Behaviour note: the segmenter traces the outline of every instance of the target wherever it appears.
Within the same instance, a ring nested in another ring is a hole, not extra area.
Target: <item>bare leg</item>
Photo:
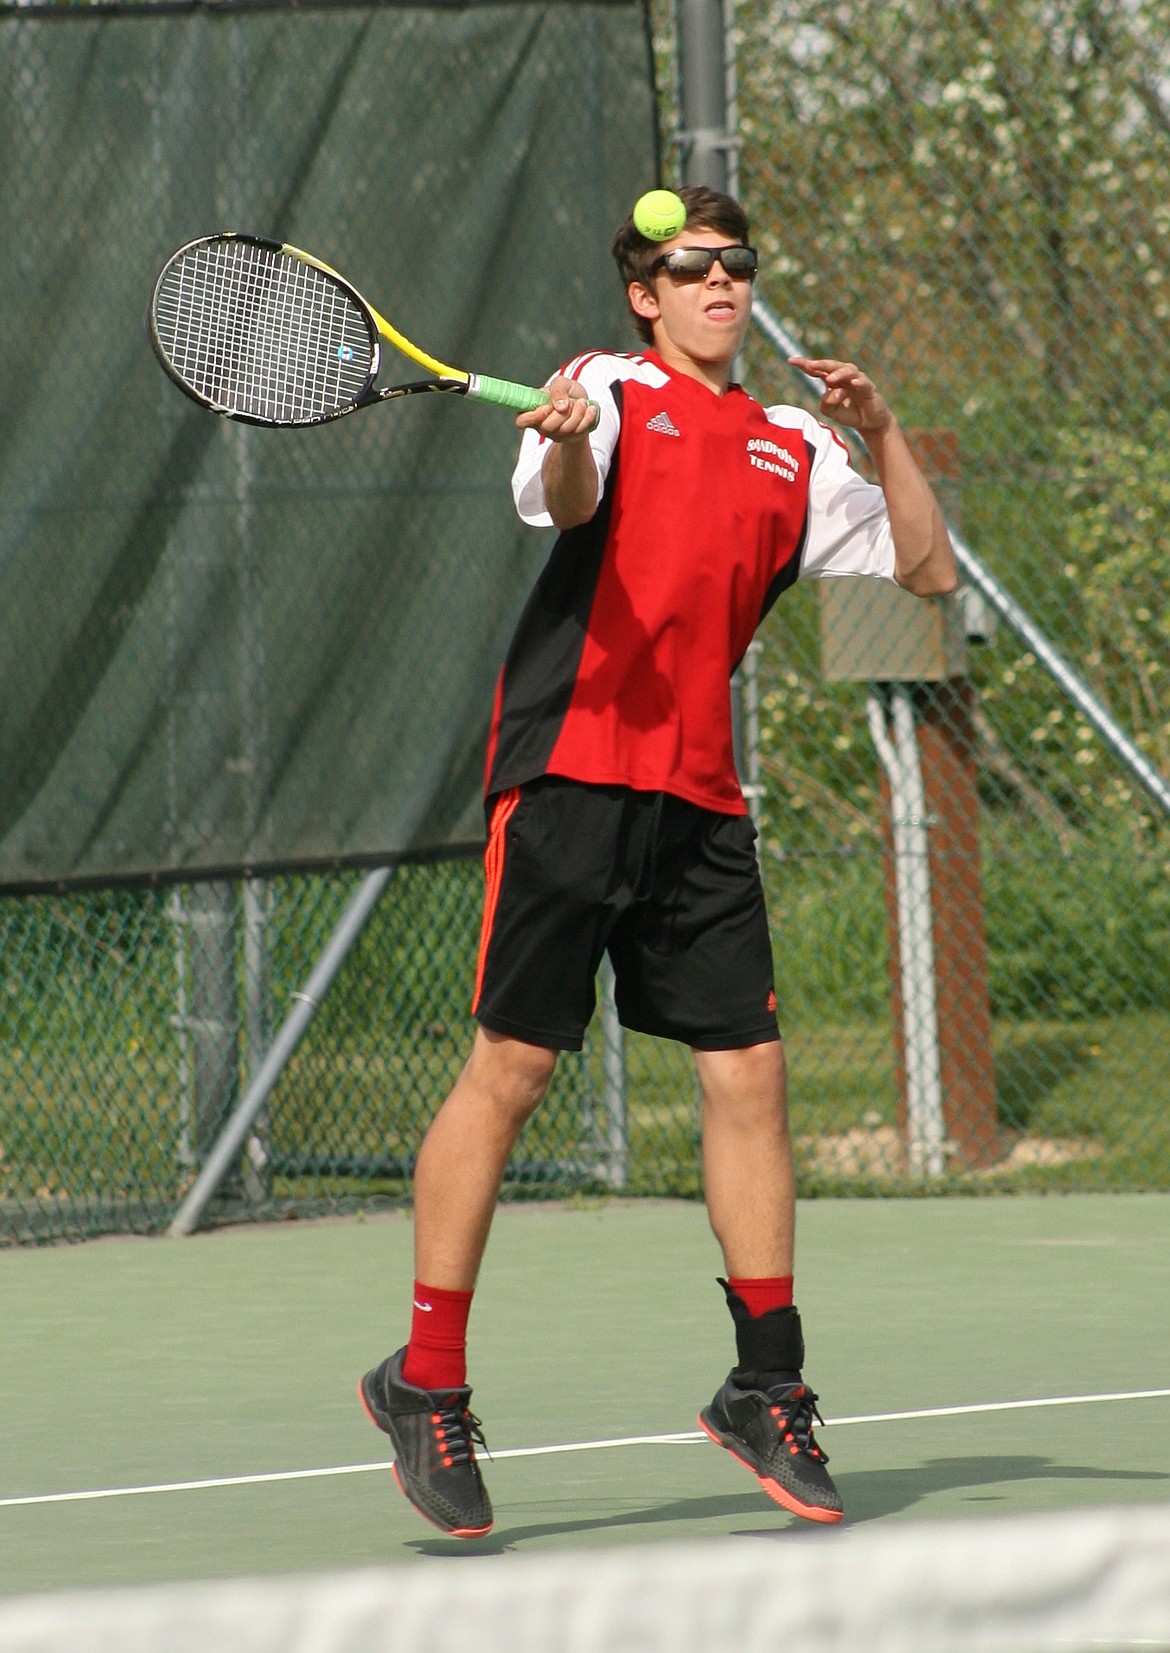
[[[786,1101],[786,1072],[782,1043],[776,1041],[736,1050],[694,1052],[703,1096],[702,1119],[704,1181],[709,1221],[722,1249],[728,1277],[759,1278],[793,1273],[795,1202],[793,1170]]]
[[[542,1100],[556,1066],[556,1052],[490,1032],[480,1027],[466,1066],[429,1128],[418,1157],[414,1185],[415,1277],[431,1286],[452,1290],[473,1290],[486,1245],[503,1172],[520,1130]]]

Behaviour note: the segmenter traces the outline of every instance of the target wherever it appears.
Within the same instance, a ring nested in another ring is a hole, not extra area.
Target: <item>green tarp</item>
[[[330,261],[412,339],[455,364],[537,383],[579,348],[634,344],[608,245],[613,229],[657,172],[655,110],[646,22],[640,5],[554,4],[122,12],[103,16],[0,10],[0,619],[0,888],[372,860],[478,840],[483,742],[495,676],[516,614],[549,542],[514,518],[508,482],[517,436],[508,413],[450,398],[417,398],[302,432],[271,432],[231,423],[190,405],[160,371],[147,343],[144,312],[157,269],[175,245],[207,231],[235,227],[291,241]],[[418,377],[408,362],[388,363],[394,376]]]

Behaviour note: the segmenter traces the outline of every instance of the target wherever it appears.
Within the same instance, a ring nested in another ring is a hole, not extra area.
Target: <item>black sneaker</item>
[[[729,1377],[710,1404],[699,1415],[698,1422],[708,1437],[726,1449],[757,1476],[763,1490],[781,1506],[800,1517],[820,1523],[837,1523],[842,1519],[843,1505],[826,1467],[828,1457],[815,1442],[812,1431],[813,1420],[824,1423],[817,1409],[817,1396],[803,1383],[780,1384],[766,1390],[742,1389]]]
[[[470,1388],[431,1392],[411,1385],[401,1378],[405,1349],[401,1349],[362,1377],[358,1386],[359,1397],[369,1419],[391,1437],[395,1450],[392,1472],[401,1491],[426,1519],[454,1537],[473,1538],[488,1534],[494,1521],[491,1504],[476,1461],[473,1442],[486,1446],[479,1421],[469,1410]]]

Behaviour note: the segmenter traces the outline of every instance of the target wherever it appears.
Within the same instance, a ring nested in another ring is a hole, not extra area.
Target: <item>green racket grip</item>
[[[519,412],[534,410],[548,403],[551,399],[547,390],[539,390],[516,382],[470,373],[468,377],[467,395],[491,404],[509,408]],[[596,409],[598,405],[591,401],[589,405]]]
[[[477,374],[468,374],[468,395],[491,404],[509,408],[518,412],[536,409],[549,401],[549,393],[519,383]]]

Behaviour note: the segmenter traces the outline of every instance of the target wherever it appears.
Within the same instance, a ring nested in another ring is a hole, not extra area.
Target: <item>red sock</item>
[[[466,1382],[466,1330],[473,1292],[431,1287],[415,1281],[411,1333],[401,1373],[407,1383],[428,1390],[448,1390],[463,1387]]]
[[[793,1306],[793,1275],[775,1277],[751,1278],[730,1278],[728,1283],[732,1291],[743,1301],[752,1317],[757,1318],[774,1309]]]

